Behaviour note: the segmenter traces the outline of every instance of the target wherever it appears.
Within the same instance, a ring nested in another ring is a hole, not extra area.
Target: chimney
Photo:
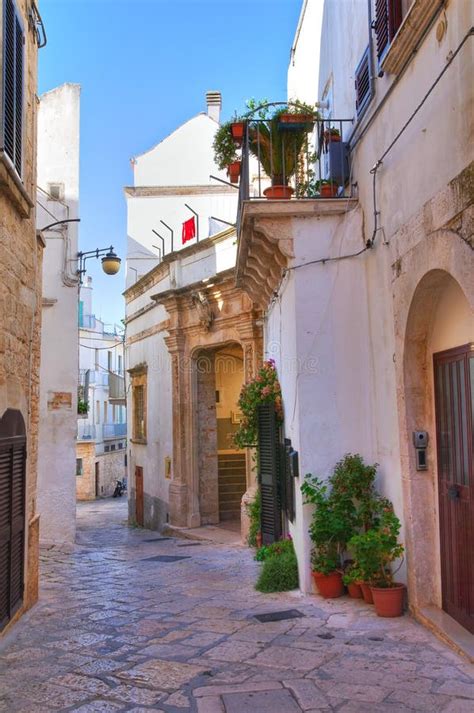
[[[219,124],[220,118],[220,114],[222,103],[221,93],[218,91],[208,91],[206,94],[207,112],[209,117],[213,119]]]

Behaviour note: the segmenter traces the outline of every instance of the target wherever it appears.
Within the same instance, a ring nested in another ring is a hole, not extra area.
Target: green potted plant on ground
[[[345,592],[342,580],[342,559],[348,541],[353,534],[356,523],[356,511],[349,497],[344,494],[334,492],[330,490],[330,485],[308,474],[301,488],[305,504],[312,504],[314,508],[309,532],[313,546],[311,560],[313,577],[319,593],[326,598],[332,598],[340,596]]]
[[[361,598],[363,597],[361,585],[362,576],[361,572],[356,563],[351,563],[345,570],[342,579],[345,586],[347,587],[350,598]]]
[[[354,555],[363,576],[364,581],[370,585],[370,589],[378,616],[387,617],[394,617],[402,615],[405,590],[405,584],[395,583],[392,568],[393,563],[402,558],[404,550],[403,545],[397,541],[401,525],[393,510],[392,504],[386,499],[380,499],[379,516],[377,525],[363,533],[353,536],[347,545]]]
[[[226,169],[232,183],[237,183],[240,175],[241,162],[238,156],[235,142],[234,142],[231,130],[231,122],[227,122],[220,126],[215,135],[213,143],[214,158],[219,169],[222,170]]]

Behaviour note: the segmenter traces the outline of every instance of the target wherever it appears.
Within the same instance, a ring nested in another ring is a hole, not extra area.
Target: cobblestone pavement
[[[258,566],[246,548],[171,539],[159,540],[157,533],[126,527],[126,503],[107,500],[78,506],[78,544],[73,554],[48,553],[43,557],[41,602],[0,643],[0,710],[18,713],[52,711],[107,712],[156,710],[171,713],[291,713],[334,710],[346,713],[392,711],[445,711],[449,713],[474,712],[474,668],[408,617],[394,620],[377,619],[371,606],[345,598],[329,601],[294,594],[260,595],[253,588]],[[258,624],[254,614],[294,608],[305,615],[298,619]],[[186,559],[158,561],[157,556]]]

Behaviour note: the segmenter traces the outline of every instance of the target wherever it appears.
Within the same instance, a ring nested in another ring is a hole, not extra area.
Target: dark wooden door
[[[435,400],[437,436],[437,452],[440,522],[441,564],[443,609],[469,631],[474,633],[474,485],[473,460],[474,365],[474,344],[434,354]]]
[[[258,472],[261,495],[261,531],[263,544],[269,544],[281,538],[282,530],[281,496],[280,483],[280,460],[281,450],[279,429],[273,404],[265,404],[258,407],[258,449],[259,453]]]
[[[96,461],[95,466],[95,496],[97,499],[100,495],[100,463]]]
[[[0,631],[5,626],[22,604],[24,584],[25,511],[26,467],[26,439],[23,419],[19,411],[7,410],[0,422]]]
[[[143,527],[144,523],[144,496],[143,473],[143,468],[139,466],[136,466],[135,471],[135,495],[136,499],[135,508],[135,513],[136,521],[138,525]]]

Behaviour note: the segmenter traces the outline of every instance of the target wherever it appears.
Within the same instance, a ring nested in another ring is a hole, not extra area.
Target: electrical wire
[[[379,217],[380,213],[377,209],[376,190],[376,184],[377,172],[386,157],[398,141],[425,103],[444,75],[447,70],[461,50],[464,45],[469,38],[474,35],[474,27],[471,27],[465,35],[456,49],[450,56],[446,64],[412,113],[370,171],[373,177],[372,186],[373,204],[374,226],[373,232],[370,238],[362,249],[356,252],[340,256],[328,257],[317,259],[286,268],[283,273],[310,265],[317,264],[323,264],[357,257],[374,247],[376,235],[381,228],[379,225]]]

